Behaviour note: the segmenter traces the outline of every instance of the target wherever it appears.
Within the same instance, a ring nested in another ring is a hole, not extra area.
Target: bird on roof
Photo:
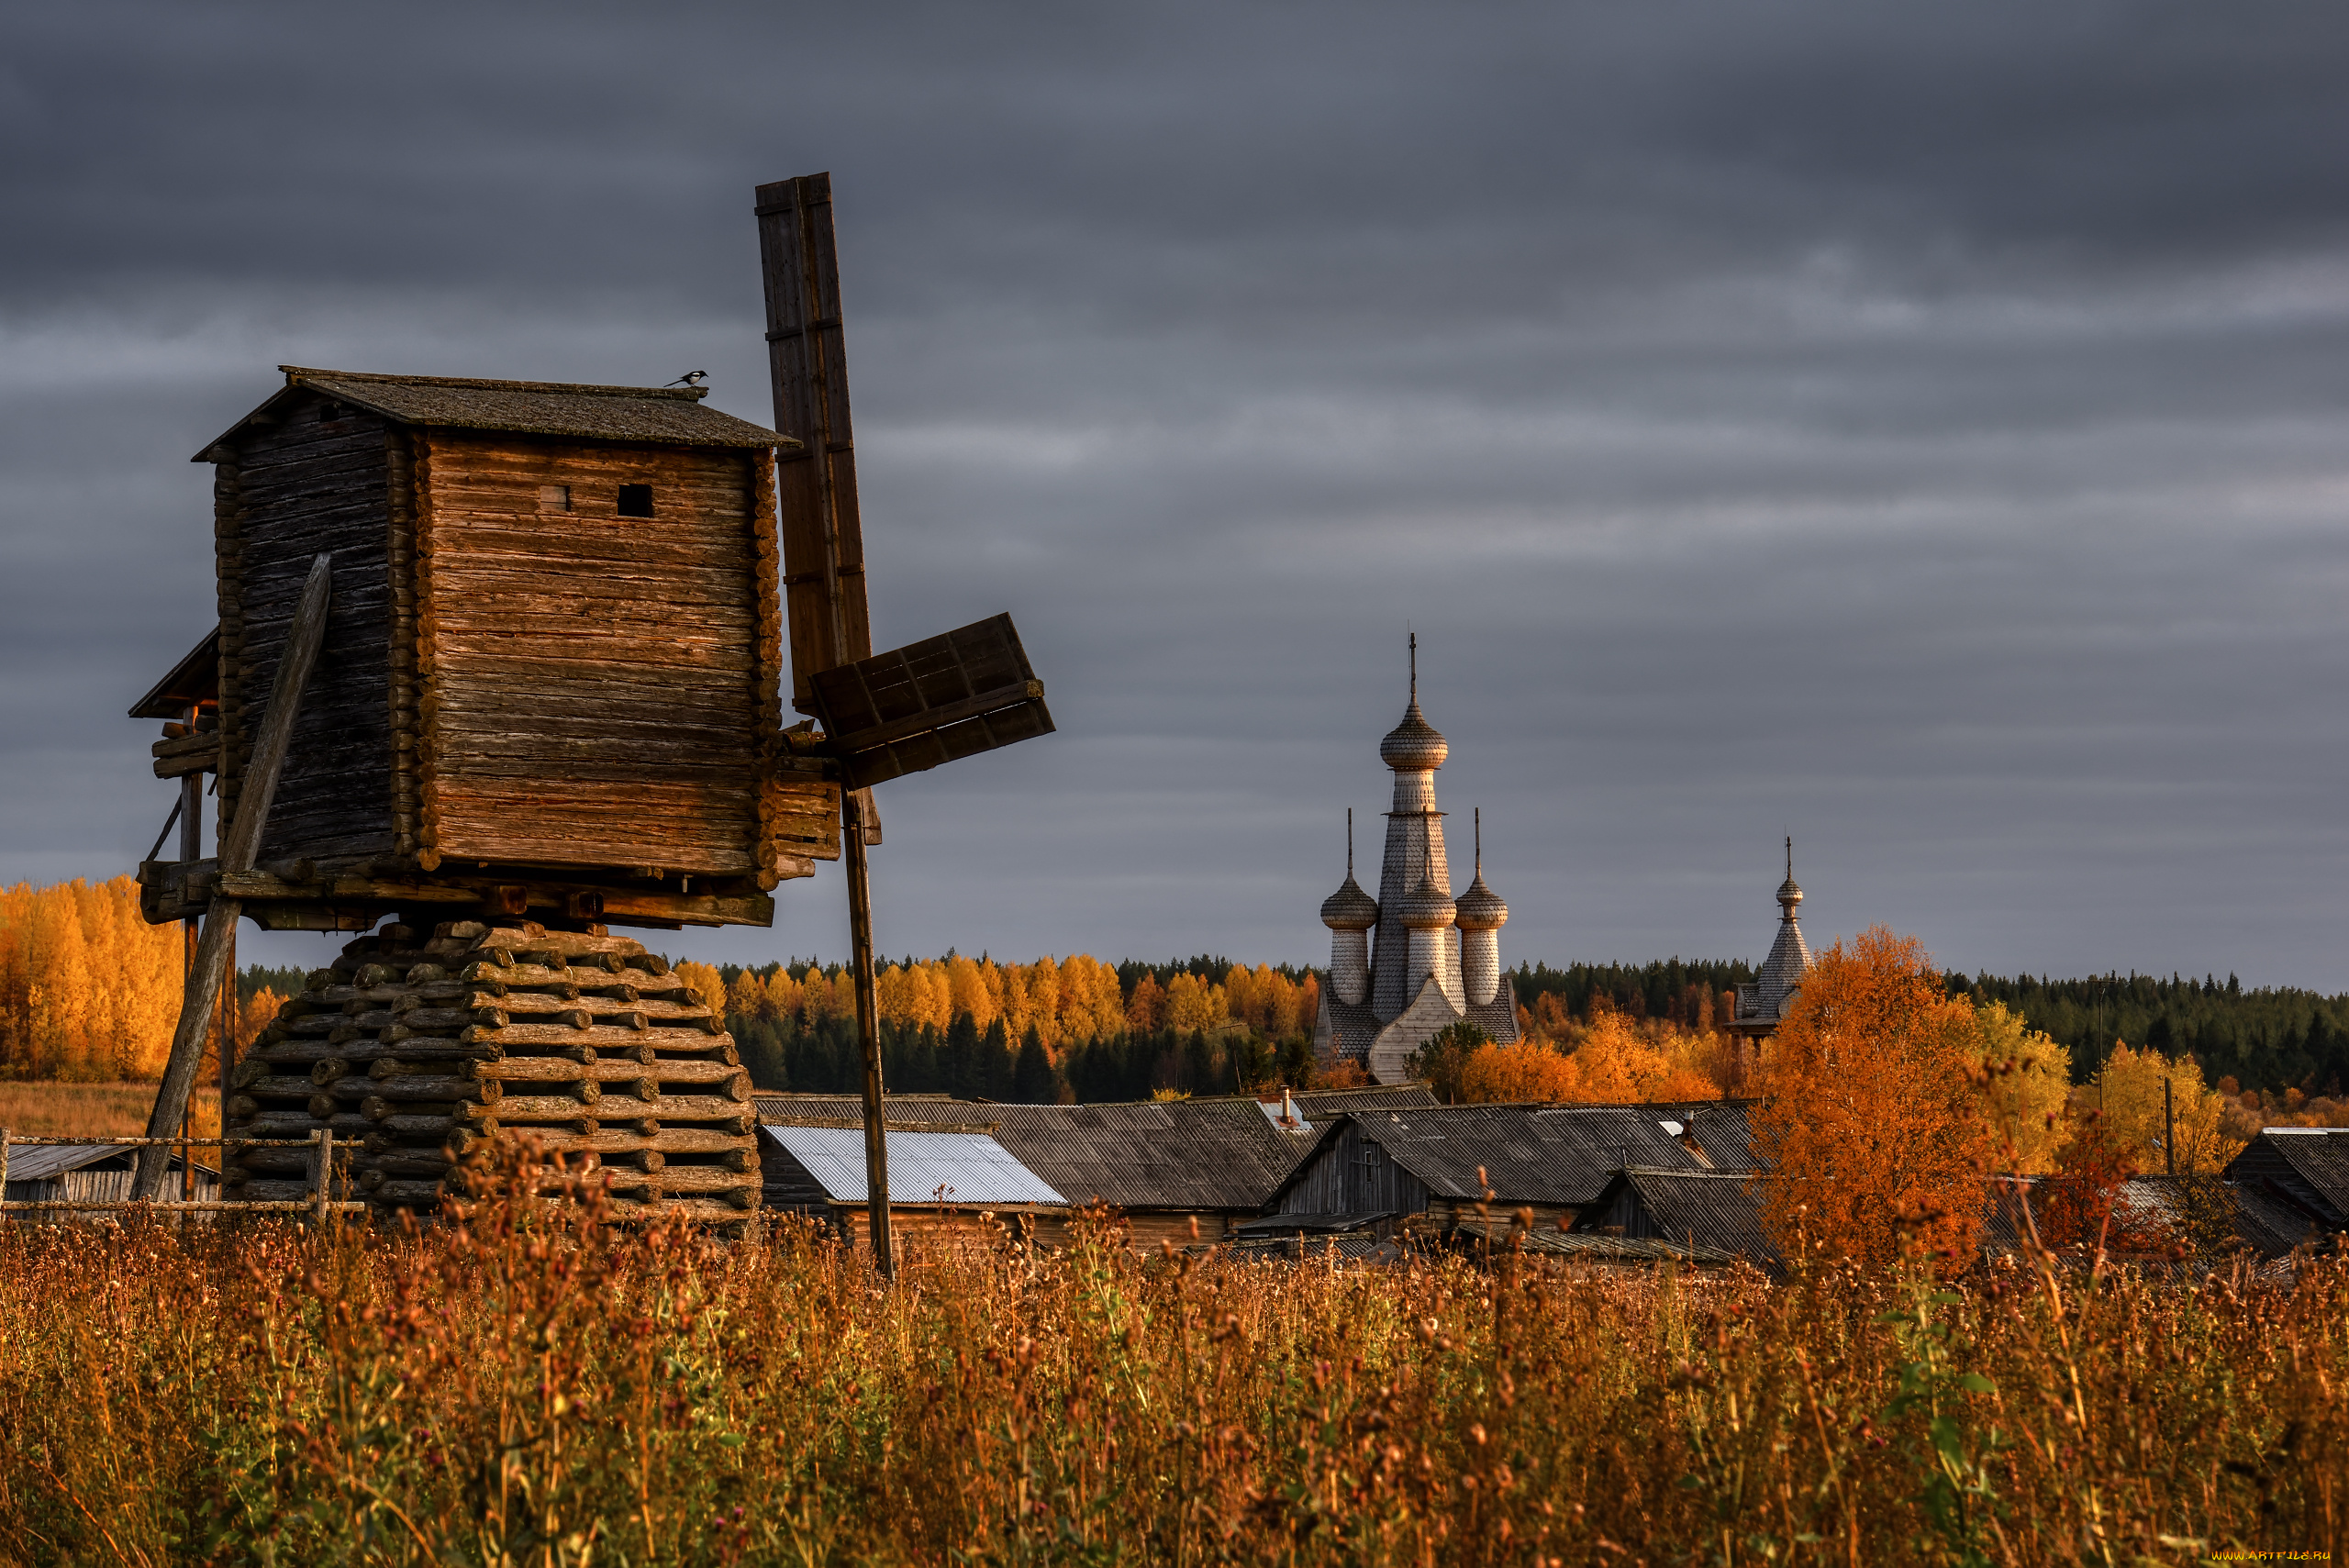
[[[702,384],[707,378],[707,372],[699,370],[690,372],[672,382],[664,384],[668,386],[682,386],[696,387]]]

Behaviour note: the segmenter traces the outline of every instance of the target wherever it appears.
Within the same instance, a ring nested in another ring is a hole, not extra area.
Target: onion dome
[[[1423,879],[1403,898],[1398,915],[1401,922],[1408,929],[1440,929],[1451,925],[1457,915],[1453,900],[1434,885],[1431,880]]]
[[[1797,907],[1803,900],[1805,895],[1790,875],[1782,884],[1776,895],[1787,917],[1793,917]]]
[[[1359,884],[1350,872],[1341,887],[1321,905],[1320,917],[1324,925],[1334,930],[1367,930],[1377,923],[1379,906]]]
[[[1443,737],[1426,721],[1415,698],[1410,702],[1403,720],[1383,739],[1379,750],[1382,762],[1397,772],[1430,771],[1441,766],[1448,755],[1448,745]]]
[[[1497,929],[1506,923],[1509,914],[1507,905],[1486,883],[1479,870],[1469,888],[1455,903],[1456,923],[1460,929],[1473,931]]]

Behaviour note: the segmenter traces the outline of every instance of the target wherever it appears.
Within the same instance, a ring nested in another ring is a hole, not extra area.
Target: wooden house
[[[195,915],[214,894],[245,898],[247,913],[273,929],[368,929],[386,913],[525,917],[643,925],[771,923],[770,888],[839,852],[837,793],[816,757],[797,758],[779,728],[785,654],[778,582],[774,462],[793,439],[702,406],[704,391],[376,374],[284,367],[285,385],[196,454],[213,466],[217,606],[214,671],[175,670],[137,711],[178,721],[157,749],[158,772],[217,771],[222,825],[233,812],[298,595],[316,556],[330,558],[333,599],[319,660],[301,706],[255,870],[221,881],[212,862],[151,863],[142,871],[150,919]]]
[[[9,1203],[97,1202],[118,1203],[131,1199],[133,1149],[111,1144],[49,1144],[13,1147],[8,1152],[5,1189],[0,1194]],[[218,1201],[219,1186],[217,1173],[197,1164],[190,1175],[175,1150],[169,1154],[165,1199],[177,1199],[185,1191],[198,1201]],[[43,1209],[10,1211],[6,1218],[43,1222],[64,1220],[103,1221],[118,1216],[105,1210]]]
[[[1006,1234],[1027,1236],[1064,1229],[1069,1202],[981,1127],[896,1128],[886,1129],[891,1209],[897,1232],[988,1240]],[[763,1209],[816,1218],[854,1245],[869,1246],[869,1207],[863,1127],[844,1122],[837,1125],[767,1125],[759,1129]]]
[[[1753,1173],[1632,1166],[1618,1172],[1574,1225],[1574,1234],[1594,1240],[1609,1238],[1659,1244],[1662,1251],[1698,1262],[1721,1262],[1740,1258],[1773,1271],[1783,1265],[1780,1252],[1763,1229],[1764,1186]]]
[[[1568,1229],[1626,1166],[1742,1173],[1753,1169],[1743,1101],[1643,1106],[1477,1105],[1349,1112],[1323,1129],[1307,1156],[1273,1193],[1269,1211],[1283,1215],[1392,1216],[1408,1230],[1503,1232],[1526,1210],[1539,1229]]]
[[[1097,1205],[1113,1212],[1135,1246],[1228,1241],[1254,1219],[1325,1128],[1346,1108],[1374,1106],[1414,1108],[1432,1104],[1423,1087],[1296,1093],[1285,1126],[1280,1103],[1230,1097],[1078,1106],[993,1104],[920,1095],[889,1096],[885,1110],[891,1127],[983,1129],[1014,1158],[1067,1198],[1067,1210],[1038,1215],[1032,1233],[1046,1245],[1063,1244],[1074,1211]],[[755,1103],[767,1129],[793,1123],[841,1122],[855,1116],[858,1103],[852,1095],[760,1095]]]
[[[2294,1242],[2349,1232],[2349,1129],[2268,1127],[2234,1156],[2222,1173],[2232,1184],[2257,1194],[2275,1213],[2275,1229]]]

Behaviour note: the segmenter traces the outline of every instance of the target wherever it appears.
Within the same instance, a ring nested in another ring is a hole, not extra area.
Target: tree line
[[[2120,1040],[2173,1060],[2190,1055],[2210,1080],[2232,1079],[2243,1090],[2340,1097],[2349,1080],[2349,997],[2294,988],[2245,989],[2232,973],[2224,980],[2111,974],[2065,980],[2022,975],[2012,978],[1953,972],[1945,978],[1953,993],[2004,1004],[2021,1013],[2032,1026],[2070,1047],[2081,1076],[2091,1074]]]

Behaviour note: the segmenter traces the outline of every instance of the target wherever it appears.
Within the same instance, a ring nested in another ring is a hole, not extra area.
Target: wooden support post
[[[870,1235],[876,1265],[885,1279],[894,1277],[881,1047],[878,1032],[873,946],[869,867],[863,802],[855,791],[843,791],[843,828],[849,890],[853,987],[863,1067],[863,1081]]]
[[[180,828],[180,862],[190,864],[201,858],[203,785],[203,774],[199,773],[184,775],[181,781]],[[183,921],[183,993],[194,966],[200,938],[200,926],[198,918],[191,916]],[[183,1151],[183,1202],[193,1199],[193,1176],[184,1147]],[[201,717],[201,705],[192,705],[186,712],[190,733],[196,733]],[[193,1131],[189,1125],[194,1100],[191,1095],[189,1109],[183,1113],[182,1129],[184,1137]],[[222,1104],[226,1105],[227,1070],[224,1058],[221,1075],[223,1090]]]
[[[334,1139],[331,1128],[315,1129],[311,1137],[316,1147],[313,1155],[314,1203],[313,1218],[322,1227],[328,1212]]]
[[[219,850],[218,866],[223,874],[250,872],[257,857],[262,831],[283,767],[304,689],[316,664],[328,611],[331,580],[328,555],[316,556],[300,596],[235,815]],[[148,1138],[168,1140],[186,1111],[207,1029],[211,1026],[242,904],[236,898],[215,896],[206,917],[168,1062],[147,1129]],[[160,1196],[169,1162],[167,1147],[153,1143],[141,1149],[132,1197],[150,1202]]]

